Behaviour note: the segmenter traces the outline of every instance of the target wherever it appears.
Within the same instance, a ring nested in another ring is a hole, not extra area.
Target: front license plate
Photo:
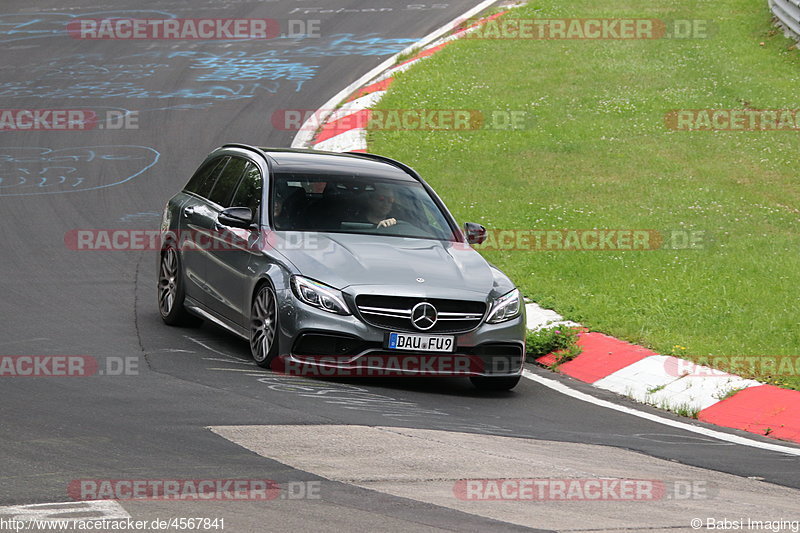
[[[398,350],[418,351],[429,352],[450,352],[454,351],[455,345],[455,336],[429,335],[421,335],[392,332],[389,336],[388,348]]]

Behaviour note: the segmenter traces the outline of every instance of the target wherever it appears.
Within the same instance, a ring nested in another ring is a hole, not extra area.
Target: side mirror
[[[218,222],[222,225],[235,228],[249,229],[253,222],[253,213],[250,208],[238,207],[224,209],[218,216]]]
[[[480,244],[484,242],[487,237],[486,232],[486,228],[480,224],[468,222],[464,224],[464,229],[468,244]]]

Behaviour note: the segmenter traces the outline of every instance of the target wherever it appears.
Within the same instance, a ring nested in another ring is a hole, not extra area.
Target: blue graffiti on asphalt
[[[283,37],[269,41],[282,45],[277,49],[263,50],[264,40],[259,40],[259,51],[241,50],[254,42],[250,40],[239,42],[238,49],[218,52],[183,50],[153,50],[117,56],[109,63],[106,54],[91,53],[52,58],[41,64],[29,64],[19,68],[21,75],[18,81],[0,82],[0,98],[88,99],[132,98],[137,99],[160,99],[175,98],[199,100],[209,102],[244,99],[277,93],[285,84],[298,93],[305,83],[316,76],[320,65],[308,64],[303,59],[353,55],[382,56],[399,52],[415,39],[386,38],[374,33],[362,35],[344,33],[331,35],[324,40],[307,36]],[[77,19],[77,15],[53,14],[34,14],[25,19],[17,15],[0,15],[0,40],[29,38],[62,32],[67,21]],[[182,88],[149,87],[147,81],[164,70],[185,68],[193,74]],[[157,14],[164,18],[175,18],[171,13],[152,11],[104,11],[82,14],[81,17],[115,16]],[[294,46],[287,46],[286,40],[290,40]],[[15,67],[7,67],[10,75]],[[183,59],[187,64],[175,64]]]
[[[50,60],[44,64],[30,67],[36,79],[0,83],[0,98],[31,97],[61,99],[153,98],[222,99],[235,99],[249,98],[265,93],[275,94],[279,89],[281,80],[291,83],[295,91],[300,91],[303,83],[313,78],[318,67],[284,59],[266,57],[259,54],[253,57],[237,53],[219,55],[203,54],[195,57],[185,54],[176,57],[188,58],[188,68],[195,75],[189,86],[178,89],[147,88],[141,81],[155,76],[159,71],[174,67],[174,62],[147,63],[143,62],[105,64],[99,65],[81,55]],[[57,81],[80,79],[83,81],[66,85]]]
[[[155,99],[178,98],[186,98],[220,100],[232,100],[250,98],[263,93],[275,94],[281,85],[277,82],[222,85],[208,85],[201,87],[180,89],[168,91],[147,89],[132,82],[105,82],[81,83],[66,87],[42,86],[34,82],[14,82],[0,83],[0,97],[8,98],[19,97],[33,97],[59,99],[93,99],[124,98],[150,98]]]
[[[122,63],[97,65],[81,59],[73,63],[62,63],[63,59],[58,59],[30,68],[29,71],[40,80],[66,80],[102,78],[106,81],[126,80],[133,78],[138,79],[152,76],[160,69],[168,68],[170,65],[166,63],[132,64],[126,64]]]
[[[316,57],[357,55],[366,56],[376,56],[391,55],[401,51],[418,40],[405,38],[385,38],[373,33],[358,37],[354,34],[348,33],[344,34],[335,34],[331,36],[331,42],[318,46],[305,46],[294,49],[281,50],[281,55],[291,57]]]
[[[63,13],[46,13],[0,14],[0,42],[10,42],[22,40],[66,35],[66,25],[71,21],[83,18],[162,18],[168,19],[177,18],[172,14],[164,11],[148,10],[111,10],[82,13],[78,15]]]
[[[199,73],[198,79],[212,78],[216,81],[235,81],[243,79],[260,80],[276,80],[280,79],[299,80],[311,79],[315,74],[316,66],[311,66],[274,57],[268,52],[249,54],[245,52],[228,52],[217,54],[195,52],[189,53],[168,53],[166,59],[181,58],[189,58],[188,69],[207,71]],[[26,69],[41,80],[82,79],[101,79],[105,81],[112,81],[147,78],[155,75],[161,70],[172,67],[174,63],[147,63],[143,62],[125,63],[120,62],[98,65],[91,61],[102,61],[102,58],[89,58],[97,54],[79,54],[72,56],[53,59],[43,64]]]
[[[206,71],[197,76],[197,81],[217,81],[274,80],[285,79],[289,81],[307,81],[315,75],[317,67],[304,65],[300,63],[292,63],[285,60],[260,57],[242,58],[227,57],[221,56],[195,59],[191,69],[201,69]]]
[[[152,50],[117,56],[113,59],[120,61],[132,59],[142,62],[158,61],[177,58],[204,59],[212,58],[261,59],[284,58],[284,59],[355,55],[364,56],[382,56],[397,53],[417,41],[411,38],[386,38],[374,33],[359,35],[348,33],[332,34],[326,42],[313,46],[286,47],[284,43],[282,48],[278,49],[261,50],[256,53],[243,50],[229,50],[217,53],[204,51],[184,50]],[[259,45],[289,40],[301,45],[305,42],[320,43],[320,39],[307,37],[295,38],[284,37],[271,41],[259,41]],[[104,61],[105,55],[96,53],[70,55],[71,58],[89,61]],[[251,41],[241,41],[243,47]]]
[[[295,80],[307,80],[313,78],[317,66],[307,66],[300,63],[292,63],[278,59],[256,58],[246,58],[242,59],[221,57],[223,58],[209,58],[196,60],[190,68],[208,70],[197,77],[198,81],[276,80],[280,79]]]
[[[64,193],[94,190],[119,185],[135,178],[156,164],[161,154],[153,148],[133,145],[108,145],[57,149],[38,147],[0,148],[0,196],[23,196]]]

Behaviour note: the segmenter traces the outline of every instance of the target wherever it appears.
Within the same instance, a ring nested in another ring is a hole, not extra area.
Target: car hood
[[[498,282],[498,275],[507,280],[478,253],[466,244],[454,242],[412,238],[351,234],[283,232],[275,232],[275,246],[297,269],[299,274],[341,289],[353,286],[369,285],[374,286],[409,287],[410,292],[433,294],[437,291],[447,292],[468,290],[481,293],[484,297],[492,293]]]

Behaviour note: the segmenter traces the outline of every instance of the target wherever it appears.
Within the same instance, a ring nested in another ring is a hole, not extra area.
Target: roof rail
[[[419,181],[421,181],[421,176],[410,167],[398,161],[385,156],[378,155],[378,154],[358,152],[344,152],[348,154],[359,156],[385,163],[395,166],[399,168]]]
[[[260,148],[246,144],[242,143],[227,143],[222,146],[224,148],[237,148],[250,150],[255,152],[265,157],[267,156]]]

